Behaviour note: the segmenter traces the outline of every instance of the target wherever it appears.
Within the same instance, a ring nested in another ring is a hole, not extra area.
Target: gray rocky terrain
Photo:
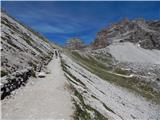
[[[51,58],[53,52],[53,48],[52,43],[51,43],[46,39],[42,37],[37,33],[16,21],[16,20],[6,14],[7,13],[2,12],[1,19],[1,24],[2,22],[1,29],[2,27],[1,36],[1,62],[2,70],[4,74],[9,74],[15,72],[15,71],[24,69],[29,67],[33,67],[34,69],[38,69],[39,66]]]
[[[68,57],[67,56],[63,56],[64,63],[64,67],[66,72],[67,79],[68,78],[71,85],[76,92],[75,93],[74,100],[77,105],[78,108],[82,110],[84,115],[82,117],[81,113],[77,113],[77,119],[81,119],[84,118],[94,120],[101,120],[105,119],[114,120],[135,120],[133,119],[140,120],[153,120],[160,119],[160,106],[157,104],[150,101],[149,101],[140,95],[130,91],[129,90],[111,83],[100,78],[94,74],[85,69],[81,66],[76,63]],[[82,111],[78,111],[76,112],[80,112]],[[90,106],[91,108],[87,107]]]
[[[73,104],[71,100],[71,96],[69,91],[68,93],[68,83],[61,68],[61,63],[59,58],[57,59],[54,57],[52,61],[48,64],[47,68],[50,72],[50,74],[47,74],[45,78],[36,78],[30,77],[26,86],[13,92],[12,97],[9,99],[4,99],[2,102],[2,119],[13,120],[25,120],[23,119],[34,120],[36,119],[41,120],[59,120],[57,119],[63,120],[61,119],[68,120],[72,120],[73,112],[74,114]]]
[[[114,68],[118,68],[129,71],[129,73],[132,73],[142,81],[144,81],[150,84],[154,90],[159,91],[160,89],[160,84],[159,82],[160,76],[159,70],[160,72],[160,22],[159,20],[155,20],[147,21],[143,19],[141,19],[131,20],[125,19],[104,29],[97,33],[97,36],[95,40],[91,46],[91,49],[88,49],[86,53],[83,53],[95,57],[99,57],[97,58],[101,59],[103,63],[107,62],[102,60],[103,60],[110,58],[110,65],[114,70]]]
[[[70,120],[74,119],[78,120],[160,120],[160,33],[160,21],[147,21],[140,19],[130,21],[128,20],[124,20],[100,31],[95,40],[90,46],[85,46],[72,49],[62,48],[49,41],[41,35],[8,15],[4,12],[2,12],[1,19],[2,24],[1,27],[2,31],[1,36],[1,96],[2,102],[1,107],[2,109],[1,118],[11,120],[16,119],[32,119],[55,120],[59,119]]]
[[[160,21],[146,21],[142,19],[132,20],[133,21],[124,20],[116,24],[114,24],[109,27],[104,29],[98,33],[96,38],[94,42],[90,46],[85,48],[82,50],[71,50],[66,53],[72,60],[64,56],[64,69],[67,77],[70,81],[71,86],[76,90],[74,99],[79,111],[76,112],[80,111],[84,114],[77,114],[80,116],[76,119],[84,118],[93,119],[113,119],[117,120],[122,119],[126,120],[139,119],[148,119],[154,120],[159,119],[160,105],[159,107],[160,99],[160,33]],[[100,79],[105,82],[100,83]],[[115,85],[116,90],[112,87]],[[152,107],[156,109],[154,110],[152,108]],[[153,111],[156,113],[152,113]]]
[[[1,46],[1,77],[4,77],[1,81],[1,91],[2,95],[1,97],[2,99],[12,91],[20,87],[20,86],[25,84],[27,80],[30,76],[35,76],[35,72],[40,72],[41,70],[45,68],[45,67],[51,59],[53,55],[55,47],[55,45],[28,27],[17,21],[13,18],[8,15],[4,12],[2,12],[1,17]],[[5,76],[8,75],[7,77]]]
[[[160,22],[159,20],[151,21],[146,21],[143,19],[131,20],[125,19],[116,24],[110,25],[109,27],[105,28],[99,32],[98,31],[97,36],[93,44],[94,49],[95,48],[99,48],[107,46],[115,42],[121,42],[128,41],[130,42],[139,44],[142,48],[151,49],[160,49]]]

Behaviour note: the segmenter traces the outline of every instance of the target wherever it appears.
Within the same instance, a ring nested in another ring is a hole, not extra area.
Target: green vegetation
[[[126,88],[131,91],[139,94],[145,97],[150,100],[152,100],[158,103],[160,103],[160,94],[152,89],[149,84],[143,82],[139,80],[135,77],[130,77],[132,78],[120,76],[115,74],[115,73],[110,72],[109,70],[111,70],[110,68],[104,65],[104,64],[90,56],[83,56],[79,54],[80,53],[73,51],[75,52],[71,52],[71,57],[79,64],[91,72],[95,74],[103,79],[108,81],[109,82],[123,87]],[[120,69],[118,69],[114,72],[122,74],[127,74],[127,71],[124,71]]]
[[[102,51],[101,53],[94,53],[94,58],[99,61],[99,60],[109,66],[113,64],[113,58],[109,53],[105,53],[105,55]],[[111,69],[111,68],[110,67],[110,69]]]
[[[8,72],[4,70],[1,70],[1,77],[8,75]]]
[[[35,71],[37,67],[37,64],[36,63],[32,61],[28,61],[28,63]]]
[[[106,65],[102,63],[97,61],[97,60],[90,56],[84,57],[86,56],[82,56],[77,52],[72,52],[72,54],[71,54],[73,58],[78,59],[78,61],[79,61],[85,65],[88,65],[85,67],[90,67],[88,68],[92,67],[97,68],[95,67],[101,68],[106,70],[110,70],[111,68],[106,66]]]
[[[31,76],[36,78],[36,74],[34,70],[31,70]]]

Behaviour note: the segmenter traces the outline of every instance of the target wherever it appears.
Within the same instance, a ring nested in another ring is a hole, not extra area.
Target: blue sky
[[[3,1],[1,4],[3,9],[7,11],[10,15],[14,17],[23,23],[26,24],[35,30],[43,34],[45,37],[54,42],[61,45],[64,45],[68,39],[74,37],[78,37],[82,39],[87,45],[94,40],[97,32],[111,24],[119,21],[125,18],[131,19],[142,18],[149,20],[155,20],[160,19],[160,2],[128,2],[113,2],[115,1],[98,2],[94,1],[94,2],[81,1],[77,2],[60,2],[50,1],[46,2],[42,1],[37,2],[29,1],[27,2],[23,1],[19,2]]]

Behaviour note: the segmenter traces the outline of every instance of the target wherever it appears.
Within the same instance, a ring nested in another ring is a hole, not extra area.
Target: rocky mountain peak
[[[138,44],[143,48],[148,49],[160,49],[160,22],[159,20],[155,21],[147,21],[143,19],[139,19],[133,20],[124,19],[116,24],[114,24],[110,26],[107,28],[105,28],[99,32],[98,33],[96,38],[93,44],[93,47],[96,48],[102,48],[107,46],[113,43],[118,42],[124,42],[126,41]]]

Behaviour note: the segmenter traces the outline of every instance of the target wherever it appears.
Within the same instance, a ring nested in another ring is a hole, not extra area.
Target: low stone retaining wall
[[[49,58],[44,61],[39,65],[38,65],[36,69],[37,70],[33,70],[33,67],[30,67],[26,69],[14,72],[14,73],[8,75],[1,78],[1,100],[3,100],[6,96],[10,95],[10,93],[16,89],[20,88],[18,87],[24,86],[27,82],[28,78],[32,76],[35,77],[36,77],[35,72],[36,71],[36,72],[40,72],[40,71],[45,69],[45,68],[52,59],[53,55],[53,54],[49,57],[51,58]]]
[[[6,96],[10,95],[10,93],[16,89],[17,89],[22,86],[24,86],[27,81],[29,77],[34,76],[35,76],[34,71],[33,72],[32,68],[28,68],[23,70],[17,71],[7,76],[2,77],[1,80],[1,100],[5,98]]]

